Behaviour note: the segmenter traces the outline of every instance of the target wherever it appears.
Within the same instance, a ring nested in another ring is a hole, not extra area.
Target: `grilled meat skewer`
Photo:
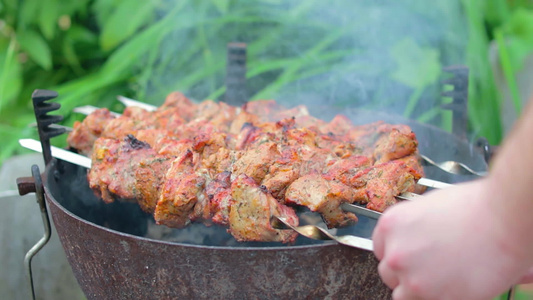
[[[396,203],[395,196],[406,191],[415,192],[415,182],[424,174],[416,156],[417,139],[407,126],[386,124],[382,122],[358,127],[352,125],[347,118],[339,116],[327,123],[309,116],[304,106],[286,110],[272,101],[250,102],[241,108],[209,101],[196,105],[179,93],[172,93],[162,106],[151,113],[138,108],[129,108],[119,117],[106,113],[103,108],[76,125],[68,140],[70,145],[83,153],[91,154],[93,163],[88,175],[91,188],[107,203],[117,198],[136,200],[145,211],[153,213],[157,223],[179,228],[187,225],[191,220],[225,225],[238,240],[271,240],[290,242],[295,236],[282,235],[270,226],[270,213],[298,223],[291,205],[304,205],[321,214],[329,227],[345,226],[357,220],[355,215],[342,211],[339,207],[341,203],[367,203],[367,207],[380,211]],[[312,200],[306,196],[310,193],[314,194]],[[251,226],[257,230],[245,230]]]

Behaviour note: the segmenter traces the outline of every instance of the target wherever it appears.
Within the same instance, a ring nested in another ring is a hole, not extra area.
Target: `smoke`
[[[213,4],[217,1],[192,1],[181,9],[175,28],[156,46],[158,59],[148,58],[142,65],[151,69],[150,79],[139,93],[159,104],[170,91],[179,90],[195,100],[213,99],[222,100],[223,94],[227,43],[238,41],[248,44],[247,85],[251,99],[266,98],[275,99],[290,107],[299,104],[362,108],[388,112],[415,118],[441,104],[439,80],[445,75],[440,71],[443,66],[464,64],[467,39],[466,20],[459,0],[415,1],[321,1],[317,0],[299,1],[278,1],[274,0],[252,1],[239,0]],[[168,1],[169,8],[174,3]]]

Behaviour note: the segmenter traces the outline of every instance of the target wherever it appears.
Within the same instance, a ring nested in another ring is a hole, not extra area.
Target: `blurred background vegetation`
[[[533,4],[526,0],[344,1],[222,0],[75,0],[0,0],[0,162],[22,151],[17,141],[22,137],[37,137],[36,130],[27,126],[34,121],[30,97],[34,89],[57,90],[67,126],[82,117],[71,113],[73,107],[91,104],[117,111],[122,109],[115,96],[122,95],[159,105],[168,93],[177,90],[196,100],[210,99],[219,100],[223,97],[227,43],[237,41],[248,44],[247,78],[251,99],[274,98],[287,105],[322,103],[340,107],[346,106],[385,111],[450,129],[450,113],[439,107],[450,100],[439,96],[445,88],[439,82],[446,77],[441,68],[452,65],[469,66],[469,139],[485,136],[494,145],[499,144],[506,133],[502,111],[508,106],[516,117],[525,101],[519,77],[533,50]],[[64,136],[54,139],[56,145],[64,145]]]
[[[523,101],[516,78],[533,48],[533,9],[530,1],[508,0],[369,1],[351,1],[213,0],[191,1],[159,0],[132,1],[126,0],[0,0],[0,139],[2,143],[0,161],[22,151],[16,140],[22,137],[36,137],[36,130],[28,127],[34,120],[30,98],[33,89],[49,89],[58,91],[66,126],[81,117],[70,113],[73,107],[90,104],[118,111],[122,109],[115,96],[122,95],[159,105],[168,93],[178,89],[194,100],[219,99],[223,97],[227,42],[244,41],[248,46],[247,76],[251,99],[274,98],[288,105],[322,103],[334,106],[346,106],[385,111],[451,129],[450,113],[439,107],[449,99],[440,97],[443,88],[439,81],[446,77],[441,67],[453,65],[467,65],[470,69],[469,94],[469,131],[471,140],[483,135],[493,144],[499,144],[505,133],[500,112],[505,102],[495,82],[494,65],[500,70],[515,114],[519,114]],[[64,138],[55,138],[54,143],[62,145]]]

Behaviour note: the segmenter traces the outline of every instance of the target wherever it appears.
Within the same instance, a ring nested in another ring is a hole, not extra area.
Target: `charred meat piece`
[[[173,139],[177,138],[172,132],[164,129],[146,129],[144,130],[139,130],[135,131],[132,135],[136,137],[137,139],[147,143],[154,149],[158,151],[163,147],[168,139]]]
[[[121,139],[131,134],[132,136],[137,130],[144,129],[157,129],[149,120],[151,120],[151,113],[141,108],[137,107],[126,107],[122,115],[110,121],[105,128],[102,134],[103,137]],[[145,126],[149,125],[149,127]]]
[[[230,126],[229,131],[231,134],[238,135],[245,124],[250,124],[252,125],[257,124],[260,122],[258,116],[254,114],[248,112],[244,110],[241,110],[241,111],[235,118],[232,122]]]
[[[271,121],[275,121],[279,120],[288,119],[295,118],[293,119],[300,118],[310,115],[308,110],[306,106],[302,105],[297,106],[289,109],[281,110],[277,112],[271,116]]]
[[[285,218],[290,225],[298,226],[298,219],[293,209],[289,207],[279,203],[270,195],[261,190],[260,186],[256,183],[254,179],[245,175],[240,175],[232,182],[231,189],[231,195],[233,202],[230,208],[229,217],[229,232],[239,241],[273,241],[287,243],[294,241],[298,233],[291,230],[277,230],[273,228],[270,223],[270,217],[273,215],[279,217]]]
[[[129,135],[122,141],[114,139],[101,138],[97,139],[94,145],[92,157],[92,166],[88,174],[89,186],[107,203],[113,202],[117,198],[135,200],[139,196],[136,189],[135,171],[140,163],[145,160],[153,158],[157,156],[154,150],[147,144]]]

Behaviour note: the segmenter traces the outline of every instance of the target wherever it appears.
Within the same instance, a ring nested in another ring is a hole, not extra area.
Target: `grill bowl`
[[[389,299],[392,292],[381,282],[377,269],[378,262],[372,252],[346,247],[330,242],[316,242],[299,237],[295,245],[283,245],[276,243],[235,243],[223,229],[215,227],[192,226],[188,229],[154,233],[153,219],[139,210],[136,204],[119,202],[108,205],[104,204],[92,194],[87,185],[85,169],[65,162],[53,160],[45,169],[45,197],[62,245],[75,276],[88,299],[203,299],[210,298],[267,299],[314,298]],[[467,142],[437,128],[396,117],[371,114],[372,118],[377,118],[393,123],[404,123],[410,125],[418,136],[420,152],[438,160],[457,160],[465,163],[477,170],[486,170],[487,166],[482,154]],[[368,238],[376,222],[361,216],[358,224],[338,231],[338,234],[352,234]],[[470,176],[451,175],[436,169],[426,168],[426,177],[452,183],[474,179]],[[360,123],[372,121],[367,113],[343,111],[346,115]],[[161,240],[165,235],[168,240]]]

